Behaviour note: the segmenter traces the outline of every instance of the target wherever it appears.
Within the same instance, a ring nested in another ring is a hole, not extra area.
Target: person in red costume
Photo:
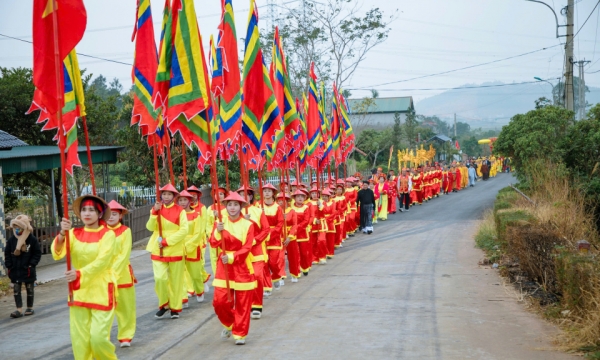
[[[324,243],[320,245],[319,236],[326,231],[323,215],[321,211],[322,206],[322,202],[320,199],[320,194],[321,192],[315,185],[310,191],[311,200],[306,204],[310,207],[311,217],[310,228],[311,226],[309,237],[310,237],[310,241],[312,260],[312,265],[318,264],[320,251],[319,246],[324,247]],[[322,242],[324,242],[326,238],[322,238]]]
[[[388,197],[388,214],[395,214],[397,211],[396,199],[398,195],[397,193],[397,189],[396,184],[397,178],[393,170],[389,170],[388,182],[388,186],[389,190]]]
[[[336,188],[336,195],[333,200],[336,205],[336,219],[334,223],[336,228],[336,236],[335,247],[342,247],[342,243],[345,239],[346,235],[345,229],[345,225],[347,209],[347,203],[346,199],[344,195],[344,189],[345,189],[343,180],[338,180]]]
[[[268,238],[270,231],[270,226],[259,202],[254,207],[254,190],[249,187],[242,186],[236,192],[250,204],[242,210],[242,216],[247,220],[251,221],[254,225],[254,240],[252,244],[251,255],[251,260],[255,276],[258,285],[254,291],[254,297],[252,303],[252,311],[251,315],[252,319],[260,319],[262,314],[265,282],[264,274],[266,263],[266,248],[263,244]]]
[[[411,176],[407,173],[406,169],[402,169],[402,174],[398,177],[397,182],[397,188],[400,204],[400,209],[403,213],[403,211],[408,211],[411,204],[410,195],[412,188],[412,181]]]
[[[326,228],[325,239],[325,245],[324,254],[322,248],[319,254],[319,264],[326,264],[326,260],[334,257],[335,251],[335,235],[336,237],[334,221],[335,223],[336,210],[335,203],[331,200],[332,194],[328,189],[324,189],[321,194],[322,198],[323,207],[321,211],[325,223],[324,227]]]
[[[226,214],[216,221],[209,241],[211,246],[217,250],[218,258],[216,272],[213,282],[214,290],[213,305],[216,315],[224,327],[221,333],[221,338],[230,338],[232,333],[237,345],[244,345],[250,326],[250,316],[256,283],[252,264],[249,257],[254,239],[254,224],[244,218],[241,212],[242,207],[249,205],[239,194],[231,192],[224,200],[226,208]]]
[[[311,223],[312,222],[310,206],[305,203],[306,195],[304,191],[299,189],[293,193],[294,199],[295,200],[292,209],[296,212],[297,220],[297,236],[296,241],[298,246],[299,266],[301,272],[307,277],[312,264],[312,252],[308,230]],[[292,276],[292,282],[297,282],[301,274],[293,272],[290,265],[290,272]],[[288,249],[288,260],[290,255],[290,249]]]
[[[288,251],[291,243],[291,248],[294,248],[295,253],[299,252],[296,241],[297,227],[297,217],[295,211],[290,206],[291,196],[286,193],[280,193],[277,197],[277,203],[283,210],[285,221],[285,228],[283,229],[281,234],[282,248],[279,259],[281,272],[280,274],[281,278],[279,282],[282,287],[284,284],[284,279],[286,278],[285,263],[286,248]],[[292,259],[290,259],[289,251],[288,252],[288,261],[291,274],[292,264]],[[299,273],[299,261],[298,259],[296,273]]]
[[[282,208],[276,203],[274,197],[278,190],[271,184],[267,183],[263,188],[263,193],[264,213],[269,223],[270,233],[266,244],[267,256],[268,254],[267,266],[265,266],[265,275],[276,290],[280,290],[280,281],[282,278],[281,274],[282,270],[280,261],[282,248],[282,231],[284,223],[283,212]],[[267,286],[264,291],[269,291]],[[285,261],[282,265],[285,266]]]

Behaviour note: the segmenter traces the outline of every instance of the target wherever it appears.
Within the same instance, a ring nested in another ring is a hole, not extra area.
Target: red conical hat
[[[191,200],[193,197],[193,195],[188,192],[189,191],[184,190],[177,196],[181,197],[185,197]]]
[[[332,196],[332,193],[328,190],[330,189],[324,189],[321,193],[321,195],[326,196]]]
[[[276,198],[279,199],[286,197],[284,198],[286,199],[291,199],[290,195],[288,194],[283,193],[279,193]]]
[[[237,188],[236,193],[241,191],[245,191],[254,193],[254,189],[251,187],[247,187],[243,185],[244,186],[241,186],[238,190]]]
[[[307,196],[307,195],[304,190],[297,189],[292,195],[293,196],[301,195],[306,196]]]
[[[165,191],[171,192],[176,195],[180,193],[178,191],[173,185],[169,183],[167,184],[161,188],[160,187],[160,191],[161,193]]]
[[[279,189],[278,189],[273,185],[270,183],[266,183],[262,188],[264,189],[262,190],[266,189],[270,189],[274,191],[275,192],[279,192]]]
[[[321,193],[320,192],[322,191],[319,189],[315,186],[316,187],[312,187],[310,190],[310,193],[315,192]]]
[[[242,206],[244,206],[248,204],[245,199],[240,196],[237,192],[230,192],[229,195],[224,198],[223,202],[227,203],[229,201],[235,201],[239,202]]]
[[[192,185],[193,186],[191,186],[186,190],[190,193],[196,192],[197,193],[202,194],[202,191],[196,187]]]
[[[112,200],[112,201],[108,203],[108,207],[109,207],[111,211],[117,211],[122,212],[120,213],[124,215],[128,213],[129,213],[129,211],[115,200]]]

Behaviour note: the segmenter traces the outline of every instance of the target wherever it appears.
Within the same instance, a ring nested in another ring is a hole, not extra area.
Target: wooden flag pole
[[[207,122],[207,133],[209,141],[209,147],[211,151],[211,164],[210,171],[211,185],[214,204],[216,205],[217,211],[217,216],[218,222],[222,222],[221,205],[218,193],[218,182],[216,160],[216,153],[212,137],[211,120],[210,122],[210,118]],[[229,275],[229,267],[227,263],[223,264],[224,268],[226,285],[227,291],[227,301],[231,304],[232,299]],[[219,261],[226,253],[225,246],[225,242],[222,238],[221,243],[221,253],[218,257]]]
[[[95,183],[95,179],[93,165],[92,160],[91,149],[90,145],[88,129],[87,124],[87,117],[83,115],[82,119],[83,125],[86,144],[87,155],[88,159],[88,164],[90,172],[90,178],[92,189],[92,193],[93,195],[97,195]]]
[[[225,172],[226,186],[227,191],[230,191],[229,171],[228,166],[228,162],[227,160],[223,160]]]
[[[182,158],[183,176],[184,190],[187,190],[188,186],[187,185],[187,166],[186,151],[186,147],[185,143],[182,138]]]
[[[58,30],[57,7],[57,0],[52,0],[52,10],[53,32],[54,51],[55,69],[58,109],[57,113],[60,157],[61,171],[63,206],[63,217],[68,220],[69,218],[69,213],[68,193],[66,173],[66,140],[63,125],[62,110],[64,102],[64,95],[60,82],[64,82],[62,74],[62,66],[63,60],[60,58]],[[70,246],[70,239],[69,232],[65,232],[66,261],[67,271],[72,270]],[[73,286],[72,282],[68,282],[68,303],[72,305],[73,299]]]
[[[167,145],[167,158],[169,170],[170,177],[170,181],[173,186],[175,186],[175,181],[173,169],[172,159],[171,155],[170,142],[168,147]]]
[[[158,143],[155,137],[153,147],[154,157],[154,161],[155,183],[155,188],[156,202],[161,204],[160,189],[160,181],[159,176],[158,157],[157,151]],[[161,238],[163,237],[161,213],[160,210],[157,213],[157,220],[159,235]],[[160,248],[160,257],[163,258],[163,248]],[[156,136],[154,133],[148,136]]]

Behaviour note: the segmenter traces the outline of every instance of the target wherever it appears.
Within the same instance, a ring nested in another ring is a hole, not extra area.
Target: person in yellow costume
[[[184,241],[188,233],[188,222],[186,212],[178,205],[173,201],[178,192],[173,185],[168,184],[160,189],[161,202],[157,202],[152,209],[146,228],[153,233],[146,248],[151,254],[155,284],[155,291],[158,297],[159,309],[154,317],[163,319],[169,310],[172,319],[177,319],[182,309],[182,303],[181,292],[183,287],[184,255]]]
[[[213,228],[218,214],[216,205],[214,204],[207,208],[206,217],[206,227],[205,225],[207,239],[209,239],[212,233]],[[209,244],[209,251],[211,267],[213,276],[216,272],[217,254],[215,249]],[[228,195],[229,191],[223,187],[219,187],[217,190],[220,202],[223,202],[224,198]],[[221,206],[221,211],[222,215],[226,215],[226,211],[225,206]]]
[[[67,255],[66,236],[68,231],[69,243],[69,249],[72,269],[65,272],[66,279],[69,283],[70,293],[69,299],[70,331],[74,359],[117,359],[115,352],[115,347],[110,340],[110,332],[115,314],[117,279],[113,266],[115,254],[118,252],[115,233],[107,228],[105,221],[111,216],[107,205],[101,198],[90,195],[85,195],[75,199],[72,206],[75,215],[82,220],[84,227],[73,229],[71,221],[63,217],[61,223],[61,230],[59,234],[53,241],[51,249],[54,260],[63,259]]]
[[[469,180],[468,175],[468,169],[465,164],[466,163],[460,163],[459,167],[461,175],[461,188],[463,189],[467,187],[468,187]]]
[[[136,328],[136,296],[134,284],[137,282],[130,264],[130,258],[132,246],[132,237],[131,230],[126,226],[122,224],[122,217],[129,212],[127,209],[117,202],[113,200],[108,205],[110,212],[110,218],[107,220],[108,228],[115,233],[118,251],[115,254],[113,266],[115,272],[117,276],[117,304],[115,312],[118,326],[118,333],[117,338],[121,347],[130,347]]]
[[[192,196],[188,191],[184,190],[178,195],[178,205],[185,210],[188,222],[188,233],[184,241],[184,261],[185,265],[184,272],[184,284],[182,288],[183,292],[182,300],[184,309],[188,307],[188,293],[195,294],[197,302],[204,302],[204,280],[203,272],[204,264],[202,254],[202,245],[206,236],[205,224],[199,213],[190,207]]]
[[[203,225],[205,233],[207,230],[208,212],[206,207],[199,201],[200,196],[202,195],[202,191],[196,187],[192,185],[187,190],[192,196],[190,207],[198,213]],[[210,278],[210,274],[206,271],[205,266],[205,254],[208,241],[208,235],[202,236],[201,255],[202,259],[200,260],[201,264],[202,262],[201,271],[204,281],[204,293],[208,293],[210,289],[207,283]]]
[[[385,221],[387,218],[388,213],[387,211],[389,188],[389,186],[383,173],[379,178],[379,183],[375,187],[375,197],[376,203],[375,207],[377,208],[377,215],[378,219]]]

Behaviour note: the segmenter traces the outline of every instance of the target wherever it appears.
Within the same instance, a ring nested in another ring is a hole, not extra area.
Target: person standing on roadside
[[[34,296],[34,289],[36,277],[36,267],[41,258],[41,250],[37,238],[33,235],[29,217],[25,215],[19,215],[9,223],[14,233],[8,240],[5,250],[5,264],[8,271],[8,276],[13,286],[15,302],[17,310],[10,314],[10,318],[17,318],[34,314],[33,306]],[[24,283],[27,295],[26,303],[27,307],[23,314],[23,303],[21,293],[22,286]]]
[[[369,188],[369,181],[364,180],[362,185],[362,189],[358,191],[357,200],[357,205],[360,210],[360,228],[362,232],[368,234],[372,234],[373,230],[372,217],[373,209],[375,202],[375,196],[373,190]]]

